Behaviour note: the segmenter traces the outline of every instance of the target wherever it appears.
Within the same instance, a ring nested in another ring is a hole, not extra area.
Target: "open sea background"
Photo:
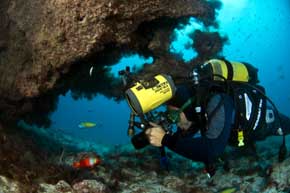
[[[224,46],[223,54],[228,60],[237,61],[242,61],[250,63],[259,69],[259,78],[262,84],[266,89],[267,96],[275,103],[280,112],[290,117],[290,40],[289,36],[290,30],[290,0],[222,0],[223,6],[218,15],[218,20],[220,25],[219,29],[212,29],[211,31],[219,30],[222,35],[227,35],[229,39],[229,43]],[[91,100],[84,99],[74,100],[69,92],[63,96],[59,96],[59,102],[57,110],[51,114],[52,123],[49,130],[64,134],[76,139],[98,144],[111,145],[125,144],[130,142],[127,132],[130,110],[126,102],[124,101],[118,103],[103,96],[99,95]],[[189,61],[196,56],[196,52],[184,45],[194,43],[186,36],[195,29],[199,29],[203,30],[203,26],[197,23],[195,19],[191,17],[190,24],[178,30],[175,30],[171,33],[177,33],[177,39],[173,42],[169,51],[182,54],[185,61]],[[122,69],[133,64],[138,68],[145,63],[152,63],[153,58],[144,58],[136,53],[122,58],[112,68],[112,73],[117,76],[117,72]],[[85,121],[93,122],[97,124],[95,128],[79,129],[78,124]]]

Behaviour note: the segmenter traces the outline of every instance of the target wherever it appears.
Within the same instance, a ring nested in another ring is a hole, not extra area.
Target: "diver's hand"
[[[176,125],[180,128],[181,128],[182,131],[186,131],[189,130],[190,126],[191,128],[192,122],[190,121],[186,122],[180,122]]]
[[[185,112],[181,112],[180,115],[180,120],[177,124],[178,127],[182,129],[180,130],[186,131],[191,127],[192,123],[192,122],[187,119],[185,114],[183,113]]]
[[[150,122],[150,125],[153,126],[153,127],[146,130],[146,134],[151,145],[158,147],[161,147],[162,146],[161,142],[163,138],[166,133],[162,128],[161,126],[154,123]]]

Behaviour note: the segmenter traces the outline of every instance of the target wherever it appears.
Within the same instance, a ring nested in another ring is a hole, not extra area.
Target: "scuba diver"
[[[146,134],[151,145],[158,147],[166,146],[173,151],[181,155],[194,161],[202,162],[206,165],[206,170],[211,177],[215,171],[214,165],[217,158],[221,156],[230,141],[230,136],[235,124],[235,113],[233,100],[229,95],[223,94],[218,94],[211,96],[206,106],[207,122],[203,125],[196,124],[196,113],[193,106],[190,106],[180,112],[177,131],[173,134],[166,133],[166,131],[159,125],[151,123],[152,127],[146,130]],[[170,110],[180,110],[180,108],[194,93],[184,86],[178,86],[175,96],[172,100],[168,102],[167,107]],[[260,140],[272,135],[281,135],[275,126],[279,122],[274,120],[274,115],[272,109],[266,109],[270,112],[266,114],[265,120],[270,121],[261,129],[264,135],[257,135],[256,139],[252,137],[251,141],[249,143],[255,140]],[[290,118],[280,114],[282,121],[282,126],[287,135],[290,133]]]
[[[164,75],[168,84],[166,88],[164,81],[150,88],[155,92],[147,95],[146,100],[140,94],[142,85],[135,85],[138,89],[134,90],[132,87],[126,91],[127,100],[133,112],[145,120],[145,125],[142,133],[132,136],[132,142],[136,149],[142,148],[148,144],[153,146],[162,148],[166,147],[179,154],[194,161],[203,162],[206,170],[209,176],[213,176],[215,172],[215,162],[218,157],[222,155],[225,149],[228,144],[237,147],[253,147],[256,140],[262,140],[271,135],[278,135],[283,136],[283,142],[280,148],[279,155],[279,161],[285,159],[286,154],[285,135],[290,134],[290,119],[283,114],[279,113],[273,102],[266,96],[264,88],[258,84],[257,69],[247,63],[234,62],[230,62],[224,59],[212,59],[193,70],[191,81],[186,81],[176,86],[171,78]],[[158,106],[165,104],[167,109],[162,121],[150,118],[145,114]],[[159,96],[154,96],[159,90],[163,94],[170,90],[172,95],[161,101]],[[175,132],[169,131],[168,124],[176,124],[177,128]],[[134,126],[134,122],[131,118],[130,126]],[[165,125],[163,120],[167,120]]]

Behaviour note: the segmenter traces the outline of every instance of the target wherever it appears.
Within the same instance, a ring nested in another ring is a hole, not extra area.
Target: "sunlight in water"
[[[180,29],[175,29],[173,33],[176,35],[176,39],[173,41],[172,42],[170,48],[170,52],[177,54],[180,54],[184,60],[185,61],[187,62],[197,56],[197,54],[193,48],[193,46],[192,48],[193,40],[188,36],[196,30],[201,30],[203,29],[203,25],[194,18],[190,18],[189,23],[182,28]]]
[[[219,12],[218,16],[218,20],[225,22],[223,23],[230,22],[231,22],[232,18],[234,17],[238,17],[240,14],[244,9],[247,5],[248,4],[248,0],[221,0],[222,4],[222,8]]]
[[[145,58],[137,54],[133,54],[133,55],[124,56],[120,59],[118,63],[112,66],[107,67],[112,69],[111,70],[111,71],[114,76],[115,77],[119,77],[118,72],[121,70],[123,70],[127,67],[125,66],[129,66],[131,71],[135,72],[139,70],[143,67],[145,63],[150,64],[153,62],[153,57]]]

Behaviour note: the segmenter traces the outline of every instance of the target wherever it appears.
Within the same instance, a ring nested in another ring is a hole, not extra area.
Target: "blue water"
[[[176,39],[173,41],[172,42],[170,48],[170,52],[177,54],[180,54],[185,62],[188,62],[194,58],[198,55],[196,51],[192,48],[193,42],[193,41],[189,36],[190,34],[196,30],[203,30],[204,28],[204,26],[194,18],[190,18],[189,20],[189,24],[180,29],[176,29],[172,32],[176,34]]]
[[[289,0],[223,0],[224,5],[219,13],[218,20],[220,25],[219,29],[206,29],[193,18],[190,19],[190,24],[183,27],[183,29],[172,31],[177,34],[177,39],[173,41],[169,51],[181,54],[185,61],[189,61],[196,56],[196,52],[187,45],[192,45],[192,40],[188,38],[188,34],[197,29],[203,30],[218,31],[229,37],[229,44],[225,45],[223,54],[229,60],[248,62],[259,68],[259,76],[261,84],[265,86],[268,95],[274,102],[280,111],[290,117],[290,76],[290,58],[289,54],[290,42],[289,36],[290,26],[290,5]],[[58,108],[51,116],[53,123],[50,128],[60,130],[67,135],[96,143],[107,144],[124,144],[129,142],[129,138],[126,135],[130,110],[125,101],[118,103],[99,95],[92,100],[73,100],[69,92],[64,96],[60,96]],[[135,69],[139,69],[145,63],[152,63],[153,58],[146,58],[136,55],[123,57],[116,65],[112,66],[112,72],[116,77],[118,71],[128,65]],[[96,123],[98,127],[87,129],[82,129],[78,128],[78,124],[84,121],[88,121]]]
[[[142,69],[143,65],[143,64],[148,63],[146,64],[151,64],[153,61],[153,57],[145,58],[137,54],[131,54],[133,55],[125,56],[119,60],[117,64],[116,64],[111,67],[111,73],[112,73],[114,77],[119,77],[118,71],[123,70],[128,66],[130,67],[130,69],[133,73],[138,71],[138,70]]]
[[[127,103],[123,102],[118,103],[103,96],[99,95],[92,100],[82,99],[75,101],[71,96],[69,91],[65,96],[61,96],[59,100],[58,109],[52,114],[51,118],[53,121],[51,127],[53,129],[61,130],[65,134],[84,140],[86,140],[100,144],[123,144],[128,142],[128,138],[126,134],[129,113],[130,113]],[[96,127],[90,128],[79,128],[78,125],[82,122],[91,122],[96,123]]]

